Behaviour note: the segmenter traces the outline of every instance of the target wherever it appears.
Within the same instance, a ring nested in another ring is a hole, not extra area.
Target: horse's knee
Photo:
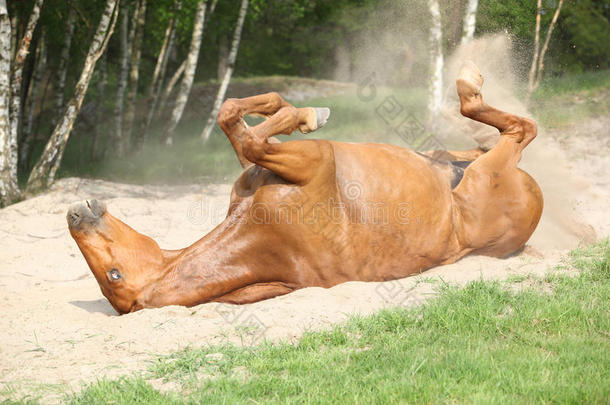
[[[253,136],[248,136],[243,139],[242,146],[242,151],[244,155],[250,162],[256,163],[262,161],[266,154],[266,147],[268,143],[260,140]]]
[[[227,128],[232,127],[237,121],[241,119],[241,109],[239,105],[239,100],[233,98],[229,98],[224,102],[219,110],[217,117],[217,121],[220,127],[224,129]]]
[[[521,123],[523,130],[523,139],[521,143],[523,148],[529,144],[537,135],[537,126],[536,122],[530,119],[526,118],[521,119],[522,123]]]

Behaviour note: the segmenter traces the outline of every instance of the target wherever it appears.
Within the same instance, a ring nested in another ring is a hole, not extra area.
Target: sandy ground
[[[471,256],[453,264],[432,269],[419,276],[383,283],[350,282],[330,289],[308,288],[282,297],[244,306],[205,304],[193,308],[175,307],[141,311],[118,317],[105,299],[67,230],[65,214],[70,203],[92,198],[105,199],[111,212],[141,232],[153,237],[165,248],[180,248],[195,241],[221,221],[228,205],[230,185],[171,187],[137,186],[74,178],[60,180],[45,194],[0,210],[0,299],[3,315],[0,319],[0,331],[3,343],[0,347],[0,381],[4,395],[16,396],[20,392],[43,392],[47,400],[60,398],[61,393],[103,376],[114,376],[145,369],[154,356],[187,347],[229,342],[250,345],[268,339],[295,339],[305,331],[323,328],[346,319],[351,314],[370,314],[384,307],[416,305],[434,294],[435,280],[462,284],[475,279],[505,279],[513,275],[543,274],[558,265],[567,251],[584,239],[588,241],[610,234],[610,190],[608,129],[610,117],[590,121],[571,129],[576,136],[562,138],[559,134],[541,135],[523,162],[542,186],[546,199],[546,210],[541,224],[523,252],[506,259]]]

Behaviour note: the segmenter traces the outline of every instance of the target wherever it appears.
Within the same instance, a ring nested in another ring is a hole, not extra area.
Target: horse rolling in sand
[[[483,101],[480,91],[483,80],[476,66],[469,62],[459,73],[457,83],[462,115],[495,127],[502,133],[499,142],[490,150],[453,151],[418,153],[401,147],[382,144],[357,144],[318,140],[298,140],[280,143],[272,136],[312,132],[324,125],[331,110],[319,108],[295,108],[275,93],[240,99],[228,99],[219,111],[218,123],[229,139],[244,170],[234,183],[228,213],[223,222],[197,242],[181,250],[163,250],[150,238],[137,232],[110,214],[103,203],[94,200],[70,207],[67,216],[69,229],[107,299],[120,314],[147,308],[175,305],[191,306],[211,301],[241,304],[259,301],[311,286],[329,287],[348,281],[380,281],[402,278],[438,265],[452,263],[470,253],[502,257],[521,249],[537,226],[543,207],[542,193],[535,181],[517,166],[524,148],[536,137],[537,129],[533,121],[494,109]],[[250,114],[262,116],[267,119],[252,128],[242,118]]]

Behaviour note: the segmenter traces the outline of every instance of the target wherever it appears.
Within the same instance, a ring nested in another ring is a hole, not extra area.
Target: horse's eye
[[[108,276],[111,281],[116,281],[121,279],[122,277],[122,276],[118,270],[114,268],[109,271],[108,272]]]

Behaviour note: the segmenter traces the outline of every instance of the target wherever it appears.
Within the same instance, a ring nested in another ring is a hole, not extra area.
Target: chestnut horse
[[[93,201],[71,207],[67,215],[69,229],[107,299],[120,314],[147,308],[174,305],[191,306],[212,301],[243,304],[278,296],[309,286],[329,287],[348,281],[381,281],[405,277],[437,265],[451,263],[470,253],[502,257],[521,249],[537,226],[543,207],[542,194],[536,182],[517,166],[524,148],[535,138],[537,131],[535,122],[490,107],[483,101],[480,91],[483,77],[471,62],[461,70],[457,82],[462,115],[495,127],[502,133],[499,142],[490,150],[418,153],[401,147],[381,144],[357,144],[318,140],[299,140],[281,143],[273,135],[315,131],[325,123],[331,111],[319,108],[295,108],[275,93],[240,99],[228,99],[218,113],[218,123],[229,139],[244,169],[233,185],[228,213],[224,221],[200,240],[182,250],[163,250],[150,238],[137,232],[110,214],[103,203]],[[262,115],[267,120],[250,128],[242,118],[249,114]]]

